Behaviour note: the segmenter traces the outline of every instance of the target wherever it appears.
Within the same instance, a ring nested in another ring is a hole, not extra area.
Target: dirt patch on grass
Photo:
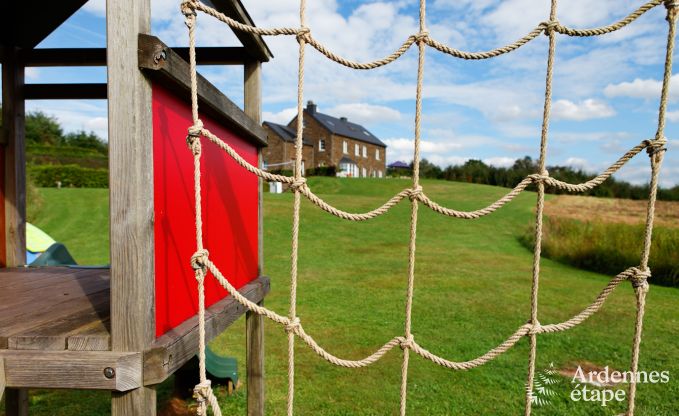
[[[613,382],[610,376],[601,377],[601,381],[595,377],[598,374],[606,374],[621,373],[620,371],[605,367],[586,361],[582,361],[571,364],[557,370],[559,374],[571,380],[573,380],[576,376],[581,377],[578,373],[578,368],[580,368],[585,377],[584,383],[593,385],[597,387],[612,387],[621,384],[620,382]],[[590,383],[589,376],[590,374],[594,375]],[[616,377],[617,380],[620,377]]]
[[[622,199],[606,198],[572,195],[559,195],[547,201],[545,207],[545,214],[549,216],[574,219],[584,221],[600,221],[610,223],[641,224],[645,222],[647,206],[647,201]],[[655,224],[668,227],[679,227],[679,201],[656,201],[656,215]]]

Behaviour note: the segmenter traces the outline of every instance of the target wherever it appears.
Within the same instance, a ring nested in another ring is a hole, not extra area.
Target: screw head
[[[110,367],[106,367],[103,372],[105,377],[109,379],[111,379],[115,377],[115,369],[114,369]]]

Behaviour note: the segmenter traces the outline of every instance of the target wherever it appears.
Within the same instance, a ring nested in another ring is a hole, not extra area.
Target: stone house
[[[293,170],[296,153],[295,147],[296,135],[296,130],[283,125],[265,121],[262,125],[267,132],[268,146],[263,148],[262,153],[263,160],[268,170]],[[302,172],[307,168],[315,167],[314,158],[314,150],[312,142],[303,137],[303,151]]]
[[[351,122],[345,117],[338,118],[318,112],[317,105],[310,100],[304,110],[304,139],[311,144],[313,157],[305,157],[305,161],[311,161],[306,167],[334,166],[338,171],[337,175],[347,177],[384,177],[386,170],[386,144],[380,140],[361,125]],[[297,123],[297,116],[286,127],[293,132],[293,142]],[[286,150],[268,149],[271,154]],[[265,126],[272,123],[265,122]]]

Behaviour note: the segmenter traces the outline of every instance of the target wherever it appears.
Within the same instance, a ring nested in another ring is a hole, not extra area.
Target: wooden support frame
[[[264,416],[265,412],[264,350],[264,318],[260,315],[247,311],[246,316],[247,394],[247,406],[248,416]],[[244,67],[244,112],[261,126],[262,109],[261,100],[261,61],[248,62]],[[259,275],[263,274],[264,259],[263,248],[263,180],[259,177],[258,184],[258,263]],[[258,154],[258,166],[262,168],[262,152],[260,147]],[[263,299],[258,303],[263,306]]]
[[[97,389],[123,391],[139,388],[142,384],[142,353],[122,353],[107,351],[40,351],[18,350],[0,350],[0,360],[4,361],[5,378],[7,387],[20,388],[59,388],[82,389]]]
[[[139,71],[137,51],[138,34],[150,32],[150,0],[116,0],[106,2],[109,124],[111,297],[111,338],[112,350],[118,352],[144,351],[154,341],[154,223],[152,151],[153,147],[151,82]],[[112,394],[112,416],[154,416],[156,412],[156,390],[152,387],[141,387],[128,392]]]
[[[107,66],[106,48],[39,48],[20,51],[20,58],[26,67],[56,67],[89,66]],[[245,47],[196,47],[197,65],[243,65],[254,58]],[[189,60],[189,49],[185,47],[171,48],[175,53],[187,61]]]
[[[25,84],[24,89],[25,99],[39,100],[48,99],[107,99],[107,83],[91,83],[69,84],[61,84],[51,83],[49,84]]]
[[[23,94],[24,84],[24,68],[18,56],[18,50],[6,46],[4,56],[2,68],[2,133],[0,141],[4,148],[2,154],[3,160],[2,185],[2,193],[4,197],[4,203],[2,216],[4,235],[0,248],[2,267],[12,267],[22,265],[26,263],[25,218],[26,213],[25,200],[25,102]]]

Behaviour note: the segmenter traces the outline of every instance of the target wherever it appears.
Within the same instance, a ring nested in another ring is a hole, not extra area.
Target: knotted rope
[[[630,280],[636,296],[636,313],[631,365],[632,372],[637,372],[646,295],[651,275],[648,267],[659,173],[667,143],[664,132],[679,0],[651,0],[621,20],[610,25],[591,29],[574,29],[561,25],[557,18],[557,0],[552,0],[549,19],[515,42],[486,52],[465,52],[442,44],[431,37],[426,29],[426,0],[419,1],[419,32],[409,36],[397,50],[384,58],[366,63],[354,62],[332,52],[313,38],[311,29],[306,26],[306,0],[300,0],[300,28],[259,28],[238,22],[197,0],[186,0],[181,5],[189,35],[189,57],[191,85],[191,102],[193,125],[188,129],[187,144],[194,158],[194,176],[197,248],[190,261],[198,283],[200,381],[194,390],[200,415],[206,415],[209,406],[216,415],[222,415],[205,370],[205,278],[208,272],[244,307],[281,325],[288,336],[288,381],[287,414],[292,416],[294,409],[294,340],[297,336],[318,355],[332,364],[348,368],[359,368],[371,365],[397,346],[402,350],[400,414],[406,414],[407,384],[410,351],[441,366],[455,370],[467,370],[484,364],[509,350],[524,337],[528,337],[530,346],[526,392],[525,415],[531,414],[538,335],[568,330],[582,323],[599,310],[613,290],[623,281]],[[506,195],[484,208],[473,211],[461,211],[442,206],[428,198],[420,184],[420,150],[425,50],[427,46],[461,59],[488,59],[513,51],[538,37],[543,32],[549,41],[538,172],[527,176]],[[530,303],[531,307],[530,319],[504,341],[481,356],[465,362],[450,361],[426,350],[417,343],[412,332],[412,308],[414,291],[418,208],[420,202],[441,215],[464,219],[472,219],[491,214],[505,205],[526,189],[533,182],[537,187],[536,220]],[[368,70],[386,65],[398,59],[415,43],[418,48],[417,86],[416,90],[412,185],[400,192],[376,209],[363,213],[350,213],[332,206],[313,193],[301,173],[305,47],[307,43],[333,61],[350,68]],[[595,36],[613,32],[630,24],[649,10],[662,4],[666,7],[669,26],[666,57],[660,103],[657,133],[654,140],[646,140],[631,149],[601,174],[581,184],[571,184],[551,178],[545,168],[552,97],[552,85],[557,35],[580,36]],[[304,329],[296,310],[301,195],[331,215],[351,221],[365,221],[386,213],[406,197],[411,200],[410,232],[404,334],[394,337],[366,358],[354,360],[337,357],[320,346]],[[235,30],[266,36],[295,36],[299,46],[295,169],[292,177],[269,173],[247,162],[228,144],[205,128],[198,116],[198,103],[195,40],[197,10],[225,23]],[[538,300],[545,187],[549,186],[572,192],[584,192],[597,187],[645,148],[651,161],[651,181],[643,246],[640,265],[626,270],[614,277],[589,306],[565,322],[542,325],[538,319]],[[201,137],[225,152],[246,170],[266,180],[288,183],[294,194],[292,230],[290,304],[288,316],[284,316],[251,301],[238,292],[210,259],[208,251],[203,247],[200,164],[202,149]],[[633,416],[636,390],[634,377],[630,386],[627,416]]]

